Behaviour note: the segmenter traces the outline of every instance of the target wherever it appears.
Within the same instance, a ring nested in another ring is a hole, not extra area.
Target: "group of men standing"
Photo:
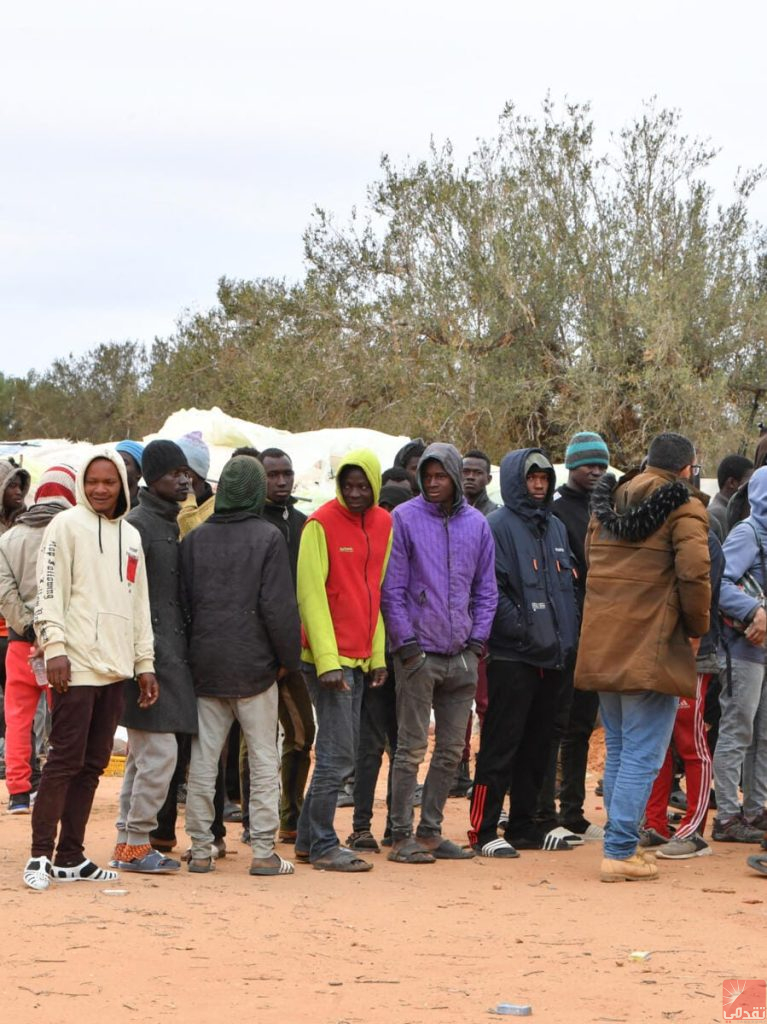
[[[52,741],[32,815],[32,850],[23,878],[32,889],[46,889],[52,880],[110,880],[119,870],[166,874],[181,867],[169,854],[175,845],[176,785],[188,769],[186,820],[189,871],[207,873],[225,853],[221,824],[219,759],[235,719],[243,736],[243,813],[254,875],[291,875],[295,866],[275,850],[275,840],[295,844],[295,858],[322,870],[357,873],[373,867],[359,853],[380,849],[370,830],[373,793],[384,747],[391,759],[385,838],[391,862],[409,864],[483,857],[516,858],[523,849],[563,850],[604,836],[603,881],[657,877],[657,865],[640,847],[640,823],[674,729],[678,698],[699,699],[695,640],[709,631],[712,600],[710,540],[703,496],[692,485],[695,449],[682,435],[661,434],[651,443],[645,467],[615,483],[602,437],[582,431],[566,447],[568,482],[557,490],[553,465],[539,447],[511,451],[500,464],[501,507],[488,499],[489,459],[476,449],[462,457],[451,444],[413,442],[400,452],[383,493],[380,463],[367,449],[349,452],[336,471],[336,496],[306,518],[294,508],[292,463],[280,449],[237,449],[222,471],[215,495],[207,482],[209,455],[200,434],[139,446],[133,441],[94,453],[77,474],[74,500],[71,469],[57,466],[50,474],[69,474],[69,491],[57,489],[55,513],[45,476],[28,513],[38,533],[25,545],[0,542],[10,572],[0,591],[0,604],[21,607],[13,673],[32,686],[28,658],[42,652],[51,693]],[[111,869],[100,868],[84,855],[84,834],[93,796],[120,721],[128,728],[129,748]],[[466,733],[475,697],[482,724],[466,846],[443,835],[444,807],[465,757]],[[605,832],[584,817],[586,757],[599,703],[606,732]],[[344,845],[333,825],[339,792],[354,776],[354,831]],[[764,612],[738,607],[751,647],[764,640]],[[557,751],[564,769],[558,816],[553,802]],[[421,794],[416,791],[434,720],[434,746]],[[316,720],[315,767],[304,799]],[[276,741],[279,721],[285,736],[281,766]],[[29,808],[29,789],[10,798]],[[22,729],[30,731],[28,700]]]

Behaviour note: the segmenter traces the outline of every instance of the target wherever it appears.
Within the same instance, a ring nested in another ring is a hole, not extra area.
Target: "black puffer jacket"
[[[277,528],[256,515],[244,511],[214,515],[184,538],[181,547],[182,593],[188,619],[189,657],[197,696],[241,699],[265,692],[274,682],[280,665],[292,671],[300,669],[300,630],[297,604],[286,544]]]
[[[149,709],[140,709],[137,704],[139,693],[135,679],[126,682],[125,707],[121,723],[128,728],[153,732],[197,733],[197,710],[191,673],[188,661],[185,625],[180,599],[180,556],[178,518],[179,505],[160,498],[141,487],[138,506],[130,511],[125,519],[139,531],[145,558],[154,644],[155,672],[161,693],[156,704]]]

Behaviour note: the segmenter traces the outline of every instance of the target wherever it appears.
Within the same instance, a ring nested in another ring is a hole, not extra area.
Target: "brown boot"
[[[656,864],[635,853],[631,857],[621,860],[617,859],[603,858],[601,865],[600,875],[601,881],[606,882],[641,880],[650,880],[658,877],[658,870]]]

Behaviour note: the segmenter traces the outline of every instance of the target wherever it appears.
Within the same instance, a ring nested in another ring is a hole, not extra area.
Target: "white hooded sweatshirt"
[[[139,532],[122,518],[131,507],[124,461],[112,448],[94,452],[88,462],[80,468],[76,480],[77,506],[59,513],[46,528],[37,562],[38,590],[34,624],[39,643],[44,650],[46,663],[55,657],[65,655],[71,660],[71,685],[103,686],[153,670],[154,645],[143,551]],[[84,480],[87,467],[96,459],[107,459],[117,468],[123,487],[114,519],[108,519],[94,511],[85,495]]]

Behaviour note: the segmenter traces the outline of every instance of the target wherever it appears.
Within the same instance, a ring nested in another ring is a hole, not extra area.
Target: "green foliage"
[[[364,206],[342,225],[319,207],[305,233],[306,274],[302,282],[220,280],[217,305],[206,314],[183,317],[172,337],[156,340],[148,353],[133,343],[100,347],[82,359],[60,360],[43,376],[0,382],[0,415],[6,431],[17,436],[64,433],[103,438],[150,431],[175,407],[218,405],[236,415],[294,430],[356,425],[480,446],[497,458],[508,448],[537,442],[561,458],[568,436],[578,428],[603,431],[619,465],[637,460],[656,431],[675,428],[693,436],[710,467],[725,452],[748,446],[767,386],[767,245],[748,215],[749,197],[763,176],[760,169],[738,180],[731,204],[717,206],[706,177],[717,151],[682,134],[679,114],[649,106],[599,152],[588,106],[570,105],[560,112],[548,99],[538,120],[505,108],[496,135],[459,163],[450,144],[431,146],[427,159],[398,168],[386,156]]]

